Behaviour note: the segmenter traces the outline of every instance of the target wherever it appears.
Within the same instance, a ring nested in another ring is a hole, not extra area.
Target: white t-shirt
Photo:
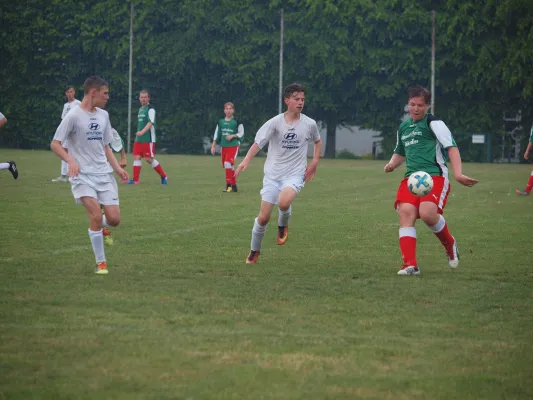
[[[64,119],[68,112],[76,106],[77,106],[82,102],[80,101],[76,99],[75,98],[72,102],[68,102],[64,104],[63,110],[62,112],[61,119]]]
[[[0,112],[0,120],[1,120],[6,117]]]
[[[113,138],[108,113],[104,110],[98,108],[93,112],[88,112],[79,107],[75,107],[67,114],[57,129],[53,139],[63,142],[68,140],[69,146],[69,152],[80,165],[80,173],[86,174],[97,175],[107,174],[113,172],[112,168],[107,159],[105,152],[105,146],[112,142]]]
[[[290,125],[285,121],[284,114],[280,114],[265,123],[258,131],[255,138],[255,142],[261,149],[269,142],[268,154],[264,167],[264,172],[265,176],[273,180],[281,181],[281,180],[296,176],[304,176],[307,165],[307,157],[308,145],[311,140],[314,144],[321,139],[316,122],[316,121],[300,113],[300,118],[295,124]]]

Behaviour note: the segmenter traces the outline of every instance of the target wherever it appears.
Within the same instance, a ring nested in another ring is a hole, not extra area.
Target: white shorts
[[[78,174],[78,176],[74,178],[70,177],[71,189],[77,204],[81,204],[81,197],[91,197],[97,199],[101,205],[119,205],[118,192],[118,185],[112,173],[102,175],[94,175]]]
[[[279,195],[284,188],[289,187],[295,190],[297,194],[299,193],[304,186],[303,176],[299,177],[292,177],[279,181],[273,180],[265,176],[263,180],[263,187],[260,192],[262,200],[272,204],[278,204]]]

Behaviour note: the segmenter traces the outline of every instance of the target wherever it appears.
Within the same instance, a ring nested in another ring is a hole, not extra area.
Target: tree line
[[[157,112],[160,146],[174,153],[203,153],[203,137],[212,135],[217,120],[222,117],[223,103],[230,100],[236,104],[236,117],[244,123],[246,136],[251,140],[260,125],[278,112],[279,91],[280,9],[284,9],[284,36],[283,83],[300,82],[308,88],[305,113],[324,124],[327,130],[326,156],[335,157],[335,130],[339,125],[356,125],[382,132],[385,151],[390,152],[396,140],[396,131],[406,103],[406,88],[413,83],[430,87],[432,11],[436,11],[436,114],[447,122],[452,131],[503,133],[503,117],[521,112],[525,129],[533,122],[532,102],[533,96],[533,9],[526,0],[451,0],[414,2],[407,0],[269,0],[261,2],[246,0],[154,0],[76,2],[72,0],[30,0],[0,4],[0,109],[10,121],[0,132],[0,146],[46,149],[60,120],[65,85],[72,84],[80,91],[85,77],[96,74],[110,82],[109,114],[113,125],[123,136],[127,134],[130,4],[134,9],[133,96],[133,125],[138,105],[138,91],[148,89]]]

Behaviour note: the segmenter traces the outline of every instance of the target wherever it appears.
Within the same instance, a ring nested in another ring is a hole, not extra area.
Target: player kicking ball
[[[118,226],[120,222],[120,214],[117,183],[113,175],[114,170],[122,180],[128,180],[128,174],[120,166],[108,144],[113,140],[111,126],[107,112],[103,110],[109,98],[108,82],[97,76],[88,77],[84,84],[84,97],[80,105],[69,112],[62,121],[57,129],[50,148],[63,160],[67,162],[72,192],[77,203],[83,205],[88,215],[90,224],[88,232],[96,263],[96,274],[108,274],[107,264],[104,248],[104,241],[102,229],[103,225]],[[68,154],[61,145],[65,140],[69,140],[69,150]],[[100,203],[104,208],[105,216],[100,212]]]
[[[254,142],[244,159],[235,170],[236,177],[247,168],[251,159],[268,143],[268,153],[264,166],[263,188],[260,193],[262,198],[259,214],[255,219],[252,231],[251,250],[246,260],[246,264],[255,264],[258,260],[265,231],[275,204],[279,207],[277,245],[284,245],[288,239],[288,228],[292,211],[291,204],[303,187],[305,183],[313,179],[315,175],[321,152],[322,144],[316,121],[301,113],[305,103],[305,88],[298,84],[291,84],[284,89],[284,101],[287,106],[287,111],[267,121],[257,132]],[[314,156],[311,164],[307,165],[308,142],[314,143]]]
[[[398,275],[419,275],[420,271],[416,257],[416,246],[417,238],[415,224],[418,218],[422,219],[429,228],[437,237],[445,248],[450,268],[456,268],[459,263],[459,254],[456,240],[449,231],[447,223],[442,215],[450,190],[450,183],[448,179],[448,170],[445,160],[446,151],[450,159],[455,180],[464,186],[472,187],[479,181],[462,174],[462,164],[460,154],[452,135],[449,129],[443,121],[428,113],[431,96],[428,90],[419,86],[408,88],[408,107],[410,118],[401,124],[397,133],[397,143],[393,155],[384,168],[385,173],[392,172],[405,161],[407,168],[406,174],[398,189],[394,206],[398,212],[400,221],[399,242],[403,263],[402,268],[398,271]],[[434,186],[430,193],[422,197],[418,197],[411,193],[407,186],[407,178],[416,171],[424,171],[432,176]]]

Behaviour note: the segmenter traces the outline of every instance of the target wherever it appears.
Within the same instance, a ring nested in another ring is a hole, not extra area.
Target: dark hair
[[[429,90],[421,86],[417,85],[408,88],[408,100],[409,100],[414,97],[423,97],[426,104],[429,105],[431,102],[431,94]]]
[[[285,88],[284,93],[284,98],[289,98],[295,93],[303,92],[305,95],[305,88],[301,85],[296,83],[292,83]]]
[[[98,76],[92,76],[88,78],[84,82],[83,86],[85,95],[86,94],[88,94],[91,89],[96,89],[101,90],[99,89],[103,86],[109,86],[109,85],[105,80]]]
[[[65,90],[65,92],[71,89],[77,90],[76,89],[73,85],[66,85],[65,88],[64,92]]]

